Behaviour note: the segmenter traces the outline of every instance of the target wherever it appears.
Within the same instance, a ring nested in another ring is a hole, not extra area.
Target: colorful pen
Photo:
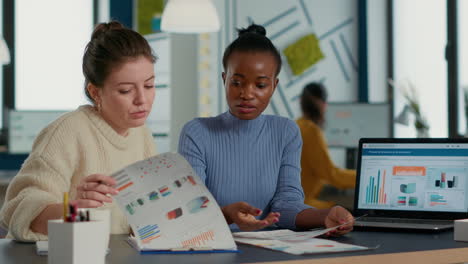
[[[67,221],[68,209],[68,202],[69,204],[68,197],[68,192],[64,192],[63,201],[63,221],[65,222]]]

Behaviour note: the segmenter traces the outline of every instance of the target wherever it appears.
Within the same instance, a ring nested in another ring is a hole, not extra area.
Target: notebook
[[[374,227],[434,230],[441,230],[453,228],[454,219],[467,218],[468,198],[466,193],[468,186],[468,139],[367,139],[360,139],[359,146],[354,207],[356,216],[368,214],[354,223],[356,227]]]

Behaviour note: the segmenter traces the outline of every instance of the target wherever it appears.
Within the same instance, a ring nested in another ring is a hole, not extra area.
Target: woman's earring
[[[96,107],[97,112],[101,113],[99,112],[101,112],[101,103],[99,102],[97,102]]]

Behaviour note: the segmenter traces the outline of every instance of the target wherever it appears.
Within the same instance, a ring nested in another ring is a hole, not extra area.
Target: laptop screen
[[[468,204],[468,197],[466,193],[468,186],[468,143],[464,142],[460,143],[401,142],[381,143],[361,141],[360,148],[360,162],[358,172],[357,193],[358,197],[357,208],[364,209],[410,211],[441,212],[457,212],[462,213],[467,212]]]

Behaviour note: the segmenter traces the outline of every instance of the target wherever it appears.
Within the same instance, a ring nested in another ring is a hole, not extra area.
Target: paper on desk
[[[301,240],[313,238],[317,237],[337,228],[333,227],[333,228],[324,229],[311,231],[299,232],[295,232],[291,230],[286,229],[270,231],[248,232],[237,232],[233,233],[234,238],[241,238],[264,239],[275,239],[282,240],[280,239],[293,240]]]
[[[291,230],[279,230],[255,232],[239,232],[233,233],[234,239],[237,243],[242,243],[284,252],[297,255],[323,253],[368,250],[373,248],[341,243],[330,240],[315,238],[350,223],[351,221],[331,228],[316,230],[301,232],[295,232]]]
[[[347,222],[330,228],[324,229],[316,229],[309,231],[299,232],[295,232],[287,229],[281,230],[268,231],[252,232],[237,232],[233,233],[233,236],[239,238],[246,238],[269,239],[276,239],[280,240],[284,239],[289,240],[303,240],[317,237],[323,235],[340,227],[348,224],[352,221]],[[356,220],[364,216],[361,216],[353,219]]]
[[[242,238],[235,237],[235,241],[241,243],[248,244],[273,250],[280,251],[291,254],[298,255],[306,254],[329,253],[338,252],[368,250],[372,248],[348,244],[340,243],[335,241],[324,239],[315,238],[311,238],[299,240],[288,240],[266,239]]]
[[[37,241],[36,244],[36,251],[37,255],[42,256],[47,256],[48,254],[48,241]]]

